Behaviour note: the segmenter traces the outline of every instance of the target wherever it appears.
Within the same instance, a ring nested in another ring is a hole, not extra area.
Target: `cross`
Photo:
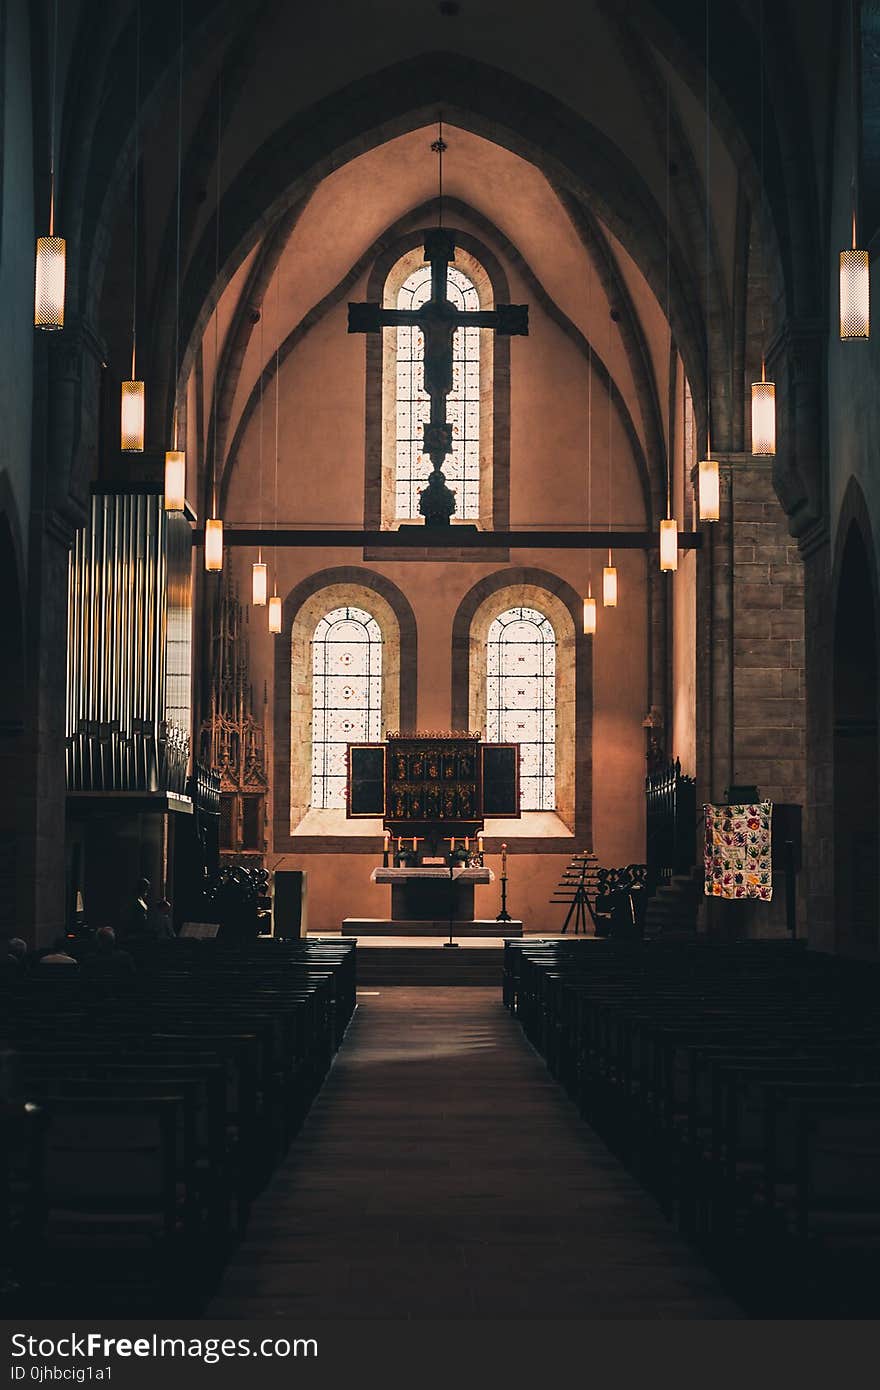
[[[453,375],[453,337],[459,327],[485,327],[507,336],[528,334],[528,306],[501,304],[491,311],[459,311],[447,296],[447,266],[456,259],[454,234],[439,227],[427,234],[424,247],[425,261],[431,265],[431,296],[418,310],[385,309],[378,303],[349,303],[348,333],[372,333],[388,326],[416,326],[424,336],[424,386],[430,400],[430,420],[424,424],[423,450],[431,458],[432,472],[420,497],[419,508],[428,526],[448,525],[456,506],[455,497],[448,487],[442,469],[443,459],[452,452],[452,430],[447,420],[446,401],[452,389]]]

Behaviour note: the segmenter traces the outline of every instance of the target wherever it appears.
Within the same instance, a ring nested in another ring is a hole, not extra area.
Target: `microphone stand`
[[[459,949],[459,943],[452,940],[453,930],[454,896],[453,859],[454,850],[450,850],[449,860],[449,940],[443,943],[443,948],[447,949],[451,948],[455,949]]]

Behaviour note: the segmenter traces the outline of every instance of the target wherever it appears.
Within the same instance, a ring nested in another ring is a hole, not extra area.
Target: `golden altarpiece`
[[[268,787],[265,745],[265,718],[267,695],[264,687],[261,717],[255,714],[253,688],[250,678],[247,612],[230,577],[223,577],[212,616],[207,712],[201,724],[199,742],[201,760],[220,775],[220,843],[221,863],[263,868],[266,850],[266,808]]]

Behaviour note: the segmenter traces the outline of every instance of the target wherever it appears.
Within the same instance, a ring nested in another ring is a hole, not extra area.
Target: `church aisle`
[[[332,1072],[298,1140],[253,1211],[249,1231],[206,1315],[221,1318],[568,1318],[725,1318],[742,1316],[649,1198],[585,1125],[527,1044],[493,988],[385,988],[360,994],[359,1008]]]

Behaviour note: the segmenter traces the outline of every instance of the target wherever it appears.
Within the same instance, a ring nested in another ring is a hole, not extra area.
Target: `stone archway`
[[[880,911],[880,747],[878,743],[878,644],[877,602],[869,532],[867,541],[858,520],[853,517],[846,530],[841,555],[834,616],[833,679],[834,777],[833,781],[834,837],[835,942],[839,953],[874,957],[878,949],[878,915]]]

